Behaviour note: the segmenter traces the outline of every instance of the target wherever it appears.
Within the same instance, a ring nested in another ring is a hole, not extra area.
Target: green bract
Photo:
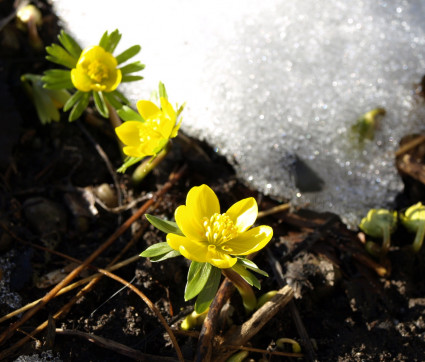
[[[379,256],[384,256],[388,251],[390,247],[390,234],[395,231],[397,224],[397,212],[383,209],[371,209],[365,218],[363,218],[359,226],[367,235],[374,237],[383,237],[383,242],[381,247],[375,243],[370,241],[366,243],[366,248],[372,255]]]
[[[21,80],[24,86],[32,100],[36,108],[37,114],[40,121],[43,124],[49,123],[53,121],[60,121],[60,116],[59,109],[62,108],[71,96],[69,92],[64,89],[47,89],[43,87],[43,83],[41,79],[41,76],[32,74],[25,74],[21,76]]]
[[[116,88],[121,83],[143,79],[143,77],[130,74],[142,70],[145,66],[138,61],[121,66],[125,62],[137,54],[142,48],[138,45],[134,45],[116,56],[112,55],[121,38],[121,34],[116,30],[110,33],[104,32],[99,44],[82,49],[72,37],[62,30],[58,37],[59,43],[46,47],[47,59],[52,62],[70,69],[55,69],[47,70],[42,78],[45,88],[52,89],[68,89],[76,91],[65,105],[64,110],[71,110],[69,117],[70,122],[77,119],[87,107],[92,96],[96,108],[103,117],[109,117],[108,102],[114,109],[119,109],[130,102]]]
[[[418,252],[422,246],[425,233],[425,206],[420,202],[416,203],[418,204],[413,205],[406,210],[404,214],[401,214],[401,221],[404,226],[411,232],[415,232],[416,234],[415,239],[412,245],[413,252]]]

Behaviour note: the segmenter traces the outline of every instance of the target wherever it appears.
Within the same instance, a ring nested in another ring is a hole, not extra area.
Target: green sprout
[[[419,252],[422,246],[425,233],[425,207],[420,201],[418,203],[409,207],[401,216],[401,221],[404,226],[411,232],[415,232],[416,233],[414,241],[412,245],[411,244],[412,249],[415,253]]]
[[[395,231],[397,224],[397,212],[384,209],[370,209],[366,217],[361,220],[359,227],[369,236],[383,239],[382,247],[371,241],[366,242],[366,249],[371,255],[383,257],[389,250],[391,242],[390,239],[390,235]]]
[[[298,342],[293,339],[289,338],[279,338],[276,342],[276,346],[281,349],[284,349],[284,345],[286,344],[290,344],[292,348],[292,352],[295,353],[299,353],[302,351],[301,347]]]
[[[187,315],[183,321],[180,326],[182,330],[189,330],[201,326],[207,315],[208,311],[208,309],[202,313],[200,314],[195,311],[194,310],[191,314]]]
[[[372,140],[374,139],[374,134],[377,127],[379,116],[385,115],[386,111],[382,108],[377,108],[372,110],[365,113],[364,115],[357,119],[356,123],[351,127],[351,131],[356,134],[357,134],[359,143],[362,143],[365,139]]]
[[[46,71],[42,79],[47,89],[63,89],[76,90],[64,107],[64,111],[71,110],[68,121],[73,121],[80,117],[89,104],[92,97],[96,108],[103,117],[108,118],[112,109],[118,110],[125,104],[130,103],[117,88],[121,83],[140,80],[144,77],[131,74],[143,70],[145,66],[138,61],[123,65],[128,60],[139,53],[142,48],[138,45],[134,45],[116,56],[112,54],[116,48],[121,38],[120,31],[116,30],[110,33],[105,32],[98,44],[82,49],[72,37],[62,30],[58,37],[59,43],[46,47],[46,59],[69,69],[51,69]]]

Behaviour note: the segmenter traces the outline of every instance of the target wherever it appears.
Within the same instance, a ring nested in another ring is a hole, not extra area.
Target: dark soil
[[[186,172],[147,212],[172,219],[175,208],[184,202],[188,189],[203,182],[215,190],[224,209],[244,197],[255,196],[262,211],[279,204],[240,182],[229,165],[207,145],[186,137],[177,137],[169,156],[138,186],[131,183],[131,169],[125,174],[111,174],[95,147],[102,147],[115,171],[122,163],[120,150],[108,121],[100,118],[92,108],[78,121],[69,124],[66,113],[61,121],[42,126],[38,120],[33,106],[19,81],[23,73],[39,74],[49,66],[42,53],[30,47],[26,33],[18,29],[13,19],[0,31],[0,108],[1,116],[0,151],[1,185],[0,204],[0,251],[9,264],[3,267],[1,293],[15,292],[22,297],[22,306],[44,296],[56,284],[39,281],[49,273],[66,267],[71,263],[63,256],[52,254],[52,250],[83,261],[111,236],[131,215],[167,183],[170,174],[187,164]],[[274,227],[274,237],[268,246],[256,256],[256,263],[270,274],[269,278],[261,278],[262,292],[280,288],[282,281],[292,286],[296,295],[293,308],[284,308],[249,342],[249,346],[265,352],[250,352],[249,358],[274,361],[292,359],[273,354],[277,338],[291,338],[300,341],[305,360],[336,361],[425,361],[425,249],[415,256],[407,249],[414,237],[401,228],[392,237],[393,245],[385,260],[378,261],[367,255],[357,232],[348,230],[336,215],[314,213],[305,209],[265,216],[260,222]],[[18,356],[38,354],[66,361],[125,361],[134,359],[112,347],[112,341],[151,356],[144,360],[159,360],[161,356],[176,359],[176,352],[159,320],[137,294],[110,278],[104,277],[89,292],[79,298],[66,315],[58,319],[19,348],[3,355],[3,360],[15,360]],[[183,296],[188,265],[183,257],[157,263],[142,258],[113,272],[140,289],[157,306],[169,325],[176,329],[184,316],[192,311],[192,302],[184,302]],[[142,216],[91,264],[104,268],[132,241],[120,260],[137,255],[148,246],[164,240],[165,235],[151,227]],[[56,298],[15,331],[1,347],[3,353],[53,315],[75,296],[80,287]],[[55,16],[44,1],[36,1],[45,18],[40,34],[46,45],[55,41],[59,30]],[[395,207],[400,209],[424,198],[423,185],[404,176],[407,184],[405,193],[396,200]],[[175,333],[186,360],[192,360],[197,352],[197,335]],[[240,324],[249,318],[245,313],[238,295],[234,293],[230,300],[234,310],[233,323]],[[298,312],[315,352],[308,354],[308,345],[301,337],[294,319],[295,308]],[[0,19],[13,12],[12,0],[0,1]],[[101,184],[106,184],[99,195],[105,206],[96,201],[89,205],[88,199]],[[83,332],[110,340],[103,346],[76,332]],[[144,196],[141,201],[121,212],[114,212],[113,205],[126,205]],[[19,318],[21,314],[0,323],[0,334]],[[14,311],[5,301],[0,307],[0,317]],[[380,265],[387,268],[388,276],[379,276],[374,268]],[[105,191],[112,191],[112,198],[102,197]],[[276,263],[282,267],[283,276],[275,269]],[[88,268],[80,277],[92,274]],[[218,330],[218,337],[226,330]],[[5,276],[11,273],[9,283]]]

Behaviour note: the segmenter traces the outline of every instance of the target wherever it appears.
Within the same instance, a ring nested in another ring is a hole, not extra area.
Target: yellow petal
[[[192,214],[185,205],[180,205],[175,211],[175,219],[177,224],[184,235],[192,239],[197,240],[206,240],[205,233],[201,220],[194,217],[193,212]]]
[[[244,232],[253,225],[257,217],[258,213],[258,208],[256,200],[251,197],[239,201],[230,207],[226,212],[226,213],[232,220],[240,233]]]
[[[161,113],[160,109],[152,102],[144,100],[141,100],[137,102],[137,109],[140,114],[144,120],[153,119],[159,117]]]
[[[81,54],[78,62],[77,65],[84,62],[85,60],[89,60],[98,59],[104,56],[105,52],[104,48],[103,48],[98,45],[93,45],[95,46],[91,46],[84,49]]]
[[[161,107],[162,111],[166,117],[173,121],[173,123],[175,123],[176,117],[176,113],[173,107],[168,101],[166,98],[161,97],[160,100]]]
[[[208,250],[208,248],[206,244],[189,239],[189,238],[174,234],[169,233],[166,237],[167,242],[172,249],[180,251],[181,254],[188,259],[199,262],[207,262],[206,257]]]
[[[164,139],[169,139],[172,131],[175,124],[175,120],[171,120],[167,118],[163,115],[162,114],[160,118],[159,131]]]
[[[124,148],[123,146],[123,153],[128,156],[133,157],[143,157],[148,156],[140,150],[140,147],[129,146],[125,146]]]
[[[121,82],[122,78],[122,75],[121,70],[117,69],[114,69],[110,74],[110,76],[106,82],[105,83],[105,92],[111,92],[115,90]]]
[[[92,90],[91,86],[92,84],[91,80],[90,79],[82,68],[75,68],[71,70],[71,80],[76,89],[77,89],[83,92],[88,92]]]
[[[225,243],[225,246],[231,249],[231,255],[247,255],[259,250],[266,246],[271,239],[273,235],[273,230],[270,226],[262,225],[249,230],[245,232],[240,234],[235,238],[230,240]]]
[[[126,145],[131,146],[138,146],[140,143],[139,131],[141,124],[141,122],[135,121],[126,121],[121,125],[116,128],[115,127],[115,131],[120,140]]]
[[[234,258],[227,254],[220,251],[215,248],[211,249],[210,247],[206,256],[206,261],[214,266],[222,269],[229,268],[236,264],[238,258]]]
[[[215,213],[220,213],[220,208],[219,201],[216,195],[212,189],[208,186],[204,184],[200,186],[192,188],[188,193],[186,200],[186,204],[188,211],[193,214],[195,218],[202,221],[204,217],[209,218]]]
[[[174,126],[170,135],[170,138],[173,138],[177,136],[179,128],[180,128],[182,122],[182,118],[181,117],[179,123]]]

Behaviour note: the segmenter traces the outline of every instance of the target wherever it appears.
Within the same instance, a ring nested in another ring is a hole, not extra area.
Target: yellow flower
[[[138,101],[137,106],[138,111],[144,120],[144,122],[136,121],[127,121],[115,129],[120,140],[126,145],[123,149],[125,155],[135,157],[142,157],[154,155],[161,151],[167,143],[169,139],[176,136],[181,123],[176,124],[177,114],[173,107],[166,98],[160,97],[161,109],[157,107],[154,103],[144,100]]]
[[[116,69],[118,64],[116,58],[110,53],[106,51],[100,46],[95,45],[87,48],[83,50],[77,63],[75,68],[71,70],[71,79],[74,87],[83,92],[96,91],[110,92],[116,89],[122,80],[122,74],[120,69]]]
[[[271,227],[263,225],[248,230],[255,222],[258,212],[258,207],[254,198],[250,197],[237,202],[224,213],[220,213],[220,207],[218,199],[213,190],[206,185],[201,186],[192,188],[187,195],[186,204],[178,207],[175,212],[175,219],[177,224],[184,236],[171,233],[167,234],[167,242],[171,248],[178,251],[188,259],[199,262],[207,262],[218,268],[231,268],[238,261],[232,255],[247,255],[262,249],[272,239],[273,231]]]

